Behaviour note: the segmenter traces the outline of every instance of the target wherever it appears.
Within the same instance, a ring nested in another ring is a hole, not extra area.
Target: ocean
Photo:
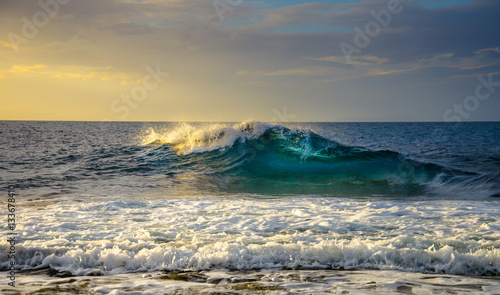
[[[0,181],[2,205],[2,235],[0,257],[0,294],[370,294],[374,293],[405,294],[500,294],[500,122],[440,123],[185,123],[0,121]]]

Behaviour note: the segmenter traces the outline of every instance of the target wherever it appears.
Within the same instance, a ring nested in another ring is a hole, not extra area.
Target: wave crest
[[[183,155],[193,153],[200,153],[229,147],[240,141],[244,142],[252,138],[257,138],[273,126],[265,123],[247,122],[243,122],[234,125],[222,124],[216,124],[197,126],[192,124],[184,123],[178,125],[173,129],[156,131],[152,128],[148,129],[145,135],[142,136],[142,145],[168,145],[173,147],[178,153]]]

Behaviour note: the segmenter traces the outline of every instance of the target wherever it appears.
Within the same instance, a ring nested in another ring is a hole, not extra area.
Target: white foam
[[[17,263],[24,269],[49,267],[79,275],[94,273],[114,274],[130,272],[175,269],[204,269],[223,268],[236,269],[291,268],[297,267],[346,269],[365,268],[389,270],[393,269],[418,272],[479,275],[500,273],[500,222],[498,214],[500,207],[498,202],[443,201],[404,202],[386,201],[369,202],[340,199],[291,198],[273,200],[202,198],[195,200],[121,200],[117,198],[106,201],[99,200],[79,202],[50,203],[40,211],[35,207],[25,206],[19,220],[22,239],[16,246],[19,252]],[[0,257],[3,269],[7,267],[6,255],[9,244],[3,239]]]
[[[228,147],[233,145],[238,140],[245,141],[250,138],[256,138],[273,126],[265,123],[247,122],[243,122],[234,125],[224,124],[213,124],[198,126],[186,123],[179,124],[174,128],[170,128],[166,130],[155,130],[151,127],[142,137],[142,142],[144,145],[155,144],[167,144],[173,146],[179,154],[187,154],[197,152],[205,152]]]

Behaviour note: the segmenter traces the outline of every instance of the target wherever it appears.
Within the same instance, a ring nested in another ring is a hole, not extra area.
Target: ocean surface
[[[3,219],[0,246],[0,294],[369,294],[373,293],[436,294],[500,294],[500,122],[444,123],[150,123],[0,121],[0,181]],[[16,229],[10,231],[7,222],[8,185],[16,187]],[[10,267],[8,233],[17,232],[15,248],[16,287],[8,286]]]

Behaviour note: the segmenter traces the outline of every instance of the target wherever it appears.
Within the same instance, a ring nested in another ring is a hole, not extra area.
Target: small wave
[[[265,269],[392,269],[416,272],[467,275],[485,275],[496,276],[500,275],[498,263],[500,255],[500,249],[483,249],[468,253],[460,253],[448,245],[436,250],[433,245],[427,249],[395,249],[390,246],[383,246],[376,243],[355,239],[351,241],[325,241],[315,244],[277,243],[271,242],[264,244],[243,245],[239,243],[217,242],[197,249],[185,248],[178,248],[168,245],[160,245],[139,249],[116,246],[102,249],[98,247],[87,250],[80,249],[68,250],[63,254],[50,253],[41,249],[27,249],[21,246],[23,262],[19,265],[25,270],[51,268],[61,272],[69,272],[74,275],[95,275],[164,270],[182,270],[237,269],[242,270]],[[68,240],[53,240],[54,244],[68,243]],[[9,268],[3,262],[0,269],[5,270]]]

